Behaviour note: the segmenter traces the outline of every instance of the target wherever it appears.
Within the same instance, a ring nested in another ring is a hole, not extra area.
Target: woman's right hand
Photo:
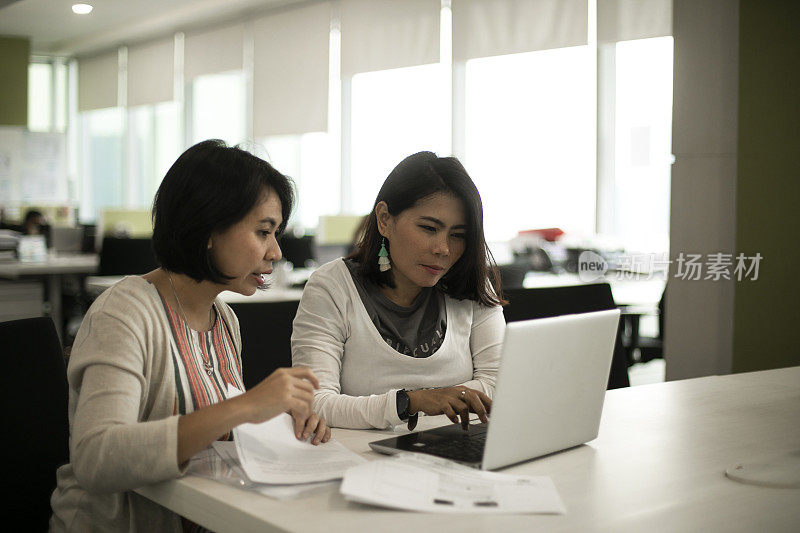
[[[454,423],[458,423],[460,415],[462,428],[467,431],[469,424],[469,412],[475,412],[483,423],[488,422],[488,414],[490,413],[492,401],[486,394],[480,391],[463,386],[455,386],[432,389],[423,389],[408,391],[409,401],[409,413],[414,414],[421,411],[428,415],[437,415],[444,414]]]
[[[319,387],[319,383],[316,377],[308,367],[296,367],[292,368],[279,368],[254,387],[240,397],[247,400],[249,413],[248,422],[253,423],[259,423],[270,419],[284,412],[290,411],[294,417],[306,419],[312,415],[312,404],[314,396],[314,389]]]

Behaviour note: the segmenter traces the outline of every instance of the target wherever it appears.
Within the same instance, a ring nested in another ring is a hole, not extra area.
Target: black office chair
[[[81,250],[82,253],[96,253],[96,236],[97,226],[94,224],[80,224],[83,231]]]
[[[291,343],[292,325],[299,304],[299,300],[289,301],[241,303],[229,303],[239,319],[242,339],[242,355],[243,377],[245,388],[250,389],[279,367],[291,367]]]
[[[283,258],[287,261],[292,263],[295,268],[304,268],[316,260],[316,255],[314,241],[314,237],[310,235],[306,235],[299,237],[289,234],[285,234],[279,238],[279,245],[281,249]]]
[[[506,264],[502,264],[497,266],[500,276],[502,288],[504,292],[513,289],[519,289],[523,288],[523,284],[527,273],[532,269],[530,263],[524,260]]]
[[[102,276],[119,275],[138,275],[147,273],[159,266],[157,262],[150,238],[127,238],[103,237],[98,273]]]
[[[26,531],[47,531],[51,514],[50,497],[56,485],[56,469],[69,461],[68,389],[65,365],[59,340],[52,320],[48,316],[0,323],[0,345],[3,351],[2,394],[2,425],[7,442],[13,443],[13,452],[6,457],[2,477],[8,481],[9,497],[6,515]]]
[[[627,355],[629,365],[636,363],[645,363],[655,359],[664,357],[663,346],[665,309],[664,305],[666,289],[662,294],[657,307],[657,317],[658,329],[655,337],[640,335],[640,318],[646,314],[651,314],[650,309],[643,312],[641,308],[636,306],[622,306],[623,342]]]
[[[606,283],[571,286],[504,290],[504,298],[510,302],[503,309],[505,318],[507,322],[605,310],[616,308],[610,285]],[[621,330],[618,328],[607,389],[612,389],[631,386],[627,371],[627,356],[622,343]]]

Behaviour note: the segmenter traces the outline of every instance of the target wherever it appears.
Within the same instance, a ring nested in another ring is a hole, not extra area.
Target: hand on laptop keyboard
[[[469,412],[475,412],[483,423],[488,422],[488,416],[490,412],[492,401],[484,392],[460,386],[433,389],[421,389],[407,392],[410,400],[409,411],[412,414],[423,411],[426,415],[437,415],[444,414],[454,423],[459,423],[459,416],[462,427],[465,431],[469,429]]]

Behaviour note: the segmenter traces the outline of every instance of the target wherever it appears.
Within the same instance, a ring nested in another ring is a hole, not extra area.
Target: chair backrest
[[[150,238],[126,238],[104,237],[100,252],[99,275],[105,276],[112,275],[137,275],[144,274],[158,267],[158,263],[155,256]]]
[[[50,497],[56,485],[56,469],[69,461],[68,390],[66,371],[60,343],[52,320],[48,316],[0,323],[0,345],[3,351],[4,367],[2,374],[3,413],[2,424],[7,442],[13,443],[13,451],[6,461],[3,471],[11,496],[7,514],[29,531],[46,531],[51,513]]]
[[[314,246],[314,236],[308,235],[299,237],[289,234],[285,234],[280,238],[279,243],[282,253],[283,259],[293,264],[295,268],[305,268],[308,262],[312,261],[316,261],[316,254]]]
[[[530,262],[515,262],[515,263],[503,264],[497,266],[500,275],[502,288],[504,292],[511,289],[522,289],[527,272],[531,270]]]
[[[256,385],[276,369],[282,367],[291,367],[291,344],[292,324],[298,308],[299,300],[287,301],[240,303],[229,304],[236,314],[239,320],[242,339],[242,365],[244,385],[248,389]]]
[[[504,298],[510,302],[504,308],[504,315],[507,322],[604,310],[616,308],[610,286],[606,283],[596,283],[571,286],[504,290]],[[627,372],[627,357],[622,343],[621,332],[618,328],[608,385],[608,389],[626,387],[630,384]]]

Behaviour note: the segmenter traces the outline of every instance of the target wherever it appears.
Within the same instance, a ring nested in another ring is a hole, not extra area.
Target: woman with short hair
[[[484,239],[482,203],[476,187],[460,162],[454,157],[441,158],[428,151],[407,157],[390,173],[380,190],[355,251],[346,258],[330,262],[313,273],[305,288],[293,326],[292,343],[293,365],[311,367],[321,384],[315,393],[314,408],[331,426],[354,428],[384,428],[407,420],[412,428],[420,411],[430,415],[443,414],[467,427],[470,410],[485,422],[491,406],[505,324],[501,306],[503,302],[494,262]]]
[[[128,276],[107,290],[91,306],[76,337],[68,365],[70,437],[70,463],[57,470],[57,487],[51,499],[54,512],[50,525],[53,531],[181,531],[181,517],[133,492],[135,488],[181,476],[192,456],[220,438],[227,438],[234,427],[242,423],[258,423],[290,410],[298,439],[313,436],[312,444],[328,441],[331,431],[312,409],[313,390],[319,383],[309,368],[279,369],[245,393],[227,400],[228,385],[243,391],[240,330],[235,314],[217,295],[227,289],[247,296],[266,286],[264,277],[282,256],[276,238],[284,229],[294,201],[290,181],[263,160],[220,141],[205,141],[186,150],[168,171],[157,192],[153,208],[153,247],[161,267],[142,276]]]

